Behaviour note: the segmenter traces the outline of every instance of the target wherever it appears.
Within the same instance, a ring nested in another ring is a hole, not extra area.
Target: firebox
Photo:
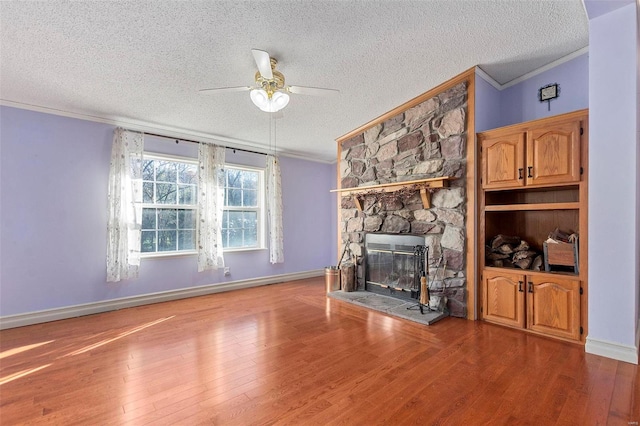
[[[365,290],[403,299],[411,300],[417,297],[418,286],[421,272],[418,263],[426,266],[427,262],[420,262],[419,256],[424,256],[424,250],[417,249],[425,246],[425,236],[399,234],[370,234],[365,235]]]

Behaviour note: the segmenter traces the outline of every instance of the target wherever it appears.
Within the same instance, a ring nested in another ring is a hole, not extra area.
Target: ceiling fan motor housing
[[[284,89],[285,84],[285,80],[284,75],[280,72],[275,70],[275,66],[277,65],[277,61],[273,58],[271,58],[271,65],[273,77],[272,79],[267,79],[262,76],[258,70],[255,75],[255,81],[257,85],[267,92],[269,100],[276,91]]]

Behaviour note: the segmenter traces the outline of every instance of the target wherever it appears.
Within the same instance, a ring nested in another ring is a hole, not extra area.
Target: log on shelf
[[[491,244],[491,249],[496,249],[506,244],[511,245],[519,244],[521,241],[520,237],[516,236],[507,236],[502,234],[498,234],[492,239]]]
[[[543,257],[542,255],[538,255],[534,260],[531,266],[531,270],[534,271],[541,271],[543,266]]]
[[[541,270],[543,258],[535,251],[530,249],[530,244],[526,241],[517,236],[508,236],[503,234],[499,234],[494,237],[486,248],[485,258],[487,266],[503,267],[508,268],[518,268],[528,270]]]

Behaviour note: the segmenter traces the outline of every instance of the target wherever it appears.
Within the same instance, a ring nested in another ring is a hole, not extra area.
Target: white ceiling
[[[324,161],[334,161],[336,153],[335,139],[468,69],[477,65],[502,85],[588,45],[588,20],[581,0],[305,1],[229,1],[30,2],[0,1],[0,101],[6,105],[39,107],[111,120],[139,129],[156,129],[159,133],[205,140],[211,138],[222,140],[226,145],[262,149],[269,145],[269,117],[252,104],[246,91],[205,96],[197,92],[203,88],[251,85],[256,70],[250,49],[264,49],[279,60],[278,69],[285,75],[287,84],[340,89],[340,96],[328,98],[294,95],[277,122],[277,148],[283,153]]]

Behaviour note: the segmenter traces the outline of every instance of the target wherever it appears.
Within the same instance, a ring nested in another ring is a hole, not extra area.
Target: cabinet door
[[[580,340],[580,281],[567,278],[548,277],[528,277],[527,286],[527,327],[532,330],[547,334],[576,340]]]
[[[491,271],[485,270],[483,273],[484,278],[483,285],[483,318],[489,321],[506,325],[524,328],[525,324],[525,313],[524,309],[525,295],[524,291],[525,281],[524,275],[514,273],[498,271]]]
[[[542,129],[535,129],[527,133],[527,184],[548,184],[578,182],[580,178],[580,121],[546,127]]]
[[[508,188],[524,186],[525,182],[524,177],[524,133],[519,133],[492,138],[482,140],[482,184],[483,188]]]

